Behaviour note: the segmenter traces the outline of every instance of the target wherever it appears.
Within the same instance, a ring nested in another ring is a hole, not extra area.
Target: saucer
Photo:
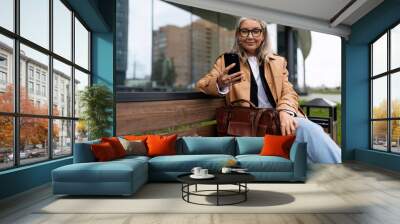
[[[192,174],[191,176],[190,174],[190,178],[197,179],[210,179],[215,177],[215,176],[211,174],[203,175],[196,175]]]

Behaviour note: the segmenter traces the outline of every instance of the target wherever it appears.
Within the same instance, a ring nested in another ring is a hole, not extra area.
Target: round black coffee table
[[[178,175],[177,180],[182,183],[182,199],[187,202],[190,203],[202,205],[217,205],[217,206],[238,204],[247,200],[247,193],[249,190],[246,184],[255,180],[255,178],[253,175],[246,173],[231,173],[225,174],[219,173],[213,174],[215,177],[211,179],[194,179],[190,177],[191,173],[187,174]],[[190,200],[190,196],[216,197],[216,204],[205,204],[194,202]],[[239,200],[229,203],[221,203],[221,197],[231,197],[234,196],[241,196]],[[196,185],[216,185],[216,190],[198,190]],[[228,190],[220,189],[220,185],[234,185],[238,186],[237,190]],[[190,191],[190,186],[194,186],[192,185],[196,186],[194,191]],[[206,194],[204,193],[215,192],[215,194]]]

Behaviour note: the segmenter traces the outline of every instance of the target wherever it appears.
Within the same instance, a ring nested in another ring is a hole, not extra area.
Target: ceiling
[[[265,20],[272,23],[331,34],[348,38],[351,31],[351,26],[363,16],[384,1],[382,0],[252,0],[250,1],[242,0],[165,0],[167,1],[224,13],[240,16],[249,17],[253,17]]]

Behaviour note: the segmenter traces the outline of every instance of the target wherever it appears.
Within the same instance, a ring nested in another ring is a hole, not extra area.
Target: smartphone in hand
[[[235,63],[235,66],[228,71],[228,74],[233,74],[240,71],[240,67],[239,56],[235,53],[226,53],[224,54],[225,68],[233,63]]]

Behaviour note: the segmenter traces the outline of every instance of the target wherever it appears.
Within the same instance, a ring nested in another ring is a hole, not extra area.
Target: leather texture
[[[221,107],[216,109],[216,114],[217,128],[218,136],[258,136],[260,137],[266,134],[277,135],[281,135],[279,115],[277,111],[274,109],[256,108],[250,101],[244,100],[237,100],[226,106]],[[250,107],[237,106],[236,103],[241,103],[243,102],[249,103]]]

